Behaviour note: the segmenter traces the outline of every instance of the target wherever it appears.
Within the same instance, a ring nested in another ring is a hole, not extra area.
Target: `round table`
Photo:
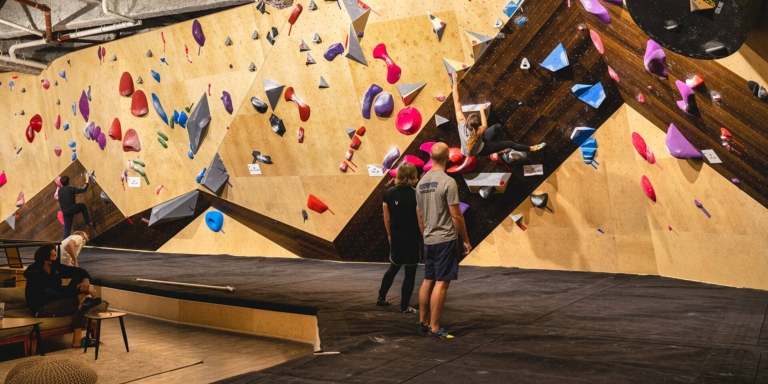
[[[37,348],[39,349],[41,357],[45,355],[42,347],[41,340],[41,336],[39,326],[43,321],[36,318],[7,318],[7,317],[0,320],[0,330],[4,330],[27,327],[32,326],[32,331],[36,334],[37,342]]]
[[[90,333],[92,323],[95,319],[97,326],[95,352],[95,360],[98,359],[101,331],[101,320],[115,319],[115,318],[119,319],[122,333],[126,349],[126,352],[129,352],[129,348],[123,318],[127,314],[123,312],[109,311],[105,312],[93,312],[85,314],[87,320],[86,333],[86,340],[84,349],[84,353],[86,353],[91,340]]]

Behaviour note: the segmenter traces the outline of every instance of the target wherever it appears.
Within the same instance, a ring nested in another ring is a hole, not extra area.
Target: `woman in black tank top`
[[[394,187],[388,189],[385,193],[383,204],[384,220],[388,235],[390,246],[390,266],[383,278],[381,285],[377,302],[377,306],[389,306],[386,296],[401,266],[405,265],[405,277],[402,285],[400,310],[404,313],[414,313],[418,311],[409,305],[415,281],[415,277],[418,265],[422,257],[423,241],[416,214],[416,195],[415,187],[418,182],[418,175],[416,167],[410,163],[402,163],[398,169]]]

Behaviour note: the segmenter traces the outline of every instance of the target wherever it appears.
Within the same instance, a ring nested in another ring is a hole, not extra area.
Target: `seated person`
[[[54,245],[42,245],[35,253],[33,264],[29,265],[24,274],[26,281],[25,293],[27,306],[35,317],[41,318],[50,317],[57,317],[74,315],[73,322],[74,333],[71,347],[81,347],[82,329],[86,327],[84,313],[101,303],[101,299],[94,297],[96,293],[89,281],[90,276],[84,269],[62,265],[56,261],[58,256]],[[71,279],[69,285],[63,287],[62,282],[63,277]]]
[[[510,141],[495,141],[503,130],[502,124],[495,124],[489,128],[488,126],[486,113],[487,105],[481,105],[479,113],[472,113],[466,118],[462,110],[458,88],[458,81],[456,73],[452,74],[453,84],[453,97],[455,110],[458,126],[458,131],[461,142],[461,151],[464,156],[487,156],[495,153],[506,154],[512,151],[516,151],[522,154],[538,151],[545,147],[547,143],[541,143],[536,145],[530,146]]]
[[[78,256],[83,246],[87,244],[89,237],[84,231],[75,231],[73,234],[62,241],[60,246],[61,254],[60,263],[67,266],[78,267]]]

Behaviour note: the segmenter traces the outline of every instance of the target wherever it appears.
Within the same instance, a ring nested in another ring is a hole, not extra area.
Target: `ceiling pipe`
[[[48,65],[46,64],[34,61],[14,58],[8,56],[0,55],[0,62],[3,62],[30,67],[42,70],[47,69]]]
[[[104,13],[109,16],[123,20],[127,22],[136,22],[136,20],[113,12],[109,11],[107,4],[107,0],[102,0],[102,8]]]
[[[39,10],[44,12],[45,16],[46,29],[45,34],[45,39],[50,42],[53,39],[52,34],[51,9],[44,5],[39,4],[29,0],[14,0],[19,3]]]
[[[27,32],[27,33],[36,35],[40,37],[44,37],[44,33],[41,31],[21,25],[12,22],[7,20],[1,19],[0,20],[0,24],[4,24],[14,28],[17,29]]]
[[[22,43],[18,43],[13,45],[9,47],[8,53],[11,59],[16,60],[20,60],[16,55],[16,50],[26,48],[38,46],[45,45],[49,44],[48,40],[44,39],[36,40]]]
[[[137,21],[124,22],[111,25],[99,27],[64,35],[58,37],[57,42],[64,42],[73,39],[95,35],[132,27],[142,25],[142,20],[135,20]]]

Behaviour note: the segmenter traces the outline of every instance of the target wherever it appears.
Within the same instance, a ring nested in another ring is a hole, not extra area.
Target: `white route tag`
[[[705,156],[709,162],[710,163],[722,163],[722,161],[717,155],[714,151],[714,150],[709,149],[707,150],[703,150],[701,151]]]
[[[259,164],[247,164],[249,172],[252,175],[258,175],[262,174]]]
[[[141,187],[141,178],[139,177],[128,177],[128,187],[135,188]]]
[[[524,176],[534,176],[543,175],[544,173],[543,166],[542,164],[539,164],[535,165],[524,165],[523,168],[524,172]]]
[[[378,165],[372,165],[370,164],[366,166],[368,170],[369,176],[374,177],[383,177],[384,175],[383,169]]]

